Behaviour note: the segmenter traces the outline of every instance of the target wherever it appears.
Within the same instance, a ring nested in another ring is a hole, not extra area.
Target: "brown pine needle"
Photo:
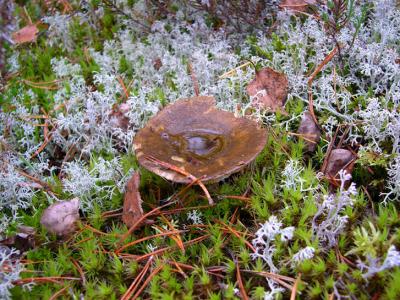
[[[21,170],[17,169],[17,172],[21,175],[30,180],[42,186],[45,191],[50,191],[54,193],[51,187],[51,186],[37,178]]]
[[[225,224],[219,220],[215,219],[214,221],[218,223],[224,227],[222,228],[224,228],[230,232],[238,238],[241,239],[243,239],[246,245],[247,245],[255,254],[256,250],[251,243],[246,240],[245,238],[240,235],[240,233],[244,235],[244,233],[242,233]]]
[[[118,244],[120,244],[126,240],[129,235],[133,233],[136,228],[148,217],[156,213],[163,208],[168,206],[172,204],[174,202],[170,202],[162,206],[154,208],[149,212],[145,214],[139,219],[137,220],[135,224],[132,225],[126,233],[122,235],[122,236],[118,242]]]
[[[329,63],[339,50],[339,47],[335,47],[325,58],[315,69],[311,75],[307,83],[308,85],[309,108],[310,113],[315,123],[315,124],[319,124],[315,115],[314,110],[313,97],[311,87],[312,83],[316,76],[323,68],[327,63]]]
[[[175,250],[179,247],[176,246],[171,246],[173,247],[167,247],[156,250],[152,252],[135,258],[135,260],[139,262],[140,261],[148,258],[149,257],[154,256]],[[193,244],[200,242],[210,237],[212,235],[208,234],[207,235],[201,236],[199,237],[184,243],[185,248],[186,247]]]
[[[219,75],[219,79],[223,79],[228,78],[234,75],[237,71],[238,70],[247,66],[251,64],[251,63],[252,62],[248,61],[239,66],[226,72],[220,76]]]
[[[73,263],[81,277],[82,285],[85,286],[87,281],[85,276],[84,272],[79,264],[75,259],[71,258],[72,263]]]
[[[150,273],[150,274],[141,286],[139,290],[138,290],[132,298],[132,300],[137,299],[140,295],[142,292],[146,287],[154,276],[163,268],[163,265],[160,265]]]
[[[322,70],[325,65],[330,62],[335,55],[336,55],[339,50],[339,47],[335,47],[325,58],[315,69],[311,75],[307,83],[310,86],[318,73]]]
[[[246,272],[254,274],[268,278],[272,279],[283,286],[291,290],[293,286],[287,283],[288,282],[294,283],[296,281],[293,278],[277,274],[268,272],[263,272],[261,271],[259,272],[251,270],[243,270],[241,271]]]
[[[292,289],[290,300],[295,300],[297,292],[298,285],[301,280],[301,273],[299,273],[298,277],[297,277]]]
[[[251,200],[251,198],[242,196],[230,195],[224,195],[220,197],[223,198],[227,198],[241,200],[247,203],[249,203]]]
[[[131,299],[133,293],[135,293],[135,292],[138,287],[138,285],[143,278],[147,272],[153,259],[151,256],[141,271],[136,277],[128,289],[121,298],[121,300],[127,300]]]
[[[128,99],[130,95],[129,92],[126,87],[124,83],[122,78],[119,76],[117,76],[117,78],[123,90],[124,94],[126,98],[127,99]]]
[[[23,285],[29,283],[54,283],[61,284],[60,280],[74,280],[78,281],[82,280],[80,278],[72,277],[53,276],[51,277],[35,277],[20,279],[17,280],[12,282],[14,286],[15,285]]]
[[[145,159],[146,159],[162,166],[166,168],[174,171],[180,174],[185,176],[193,181],[197,181],[199,186],[201,187],[207,198],[210,205],[214,205],[214,203],[207,189],[200,179],[199,179],[193,175],[182,169],[176,166],[160,160],[152,156],[146,154]]]
[[[83,224],[84,227],[90,231],[94,233],[100,234],[101,235],[112,236],[115,234],[110,233],[106,233],[99,230],[87,224]]]
[[[184,254],[185,250],[185,249],[181,238],[179,234],[175,234],[170,237],[175,241],[175,242]],[[172,224],[169,221],[163,214],[160,214],[160,216],[164,222],[166,222],[171,231],[176,231],[176,230]]]
[[[54,300],[58,298],[60,296],[65,293],[65,291],[71,286],[66,285],[68,286],[66,286],[62,288],[50,297],[49,300]]]
[[[240,268],[238,263],[236,263],[236,275],[239,288],[241,296],[241,297],[243,300],[247,300],[249,299],[246,292],[242,279],[240,272]]]

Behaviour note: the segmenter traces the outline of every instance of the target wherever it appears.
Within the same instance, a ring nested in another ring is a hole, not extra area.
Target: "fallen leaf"
[[[13,41],[17,44],[32,42],[36,40],[37,34],[39,31],[36,25],[34,24],[30,24],[13,33],[12,36]]]
[[[353,169],[356,156],[350,151],[346,149],[335,149],[331,151],[331,152],[328,159],[327,166],[325,171],[325,175],[329,178],[334,180],[334,182],[339,179],[337,175],[340,170],[344,169],[349,174],[351,174]]]
[[[321,132],[318,126],[315,122],[311,114],[308,111],[304,113],[299,127],[297,133],[301,135],[301,136],[304,140],[307,147],[306,148],[308,152],[314,152],[316,148],[317,144],[320,140],[321,134]]]
[[[308,6],[316,4],[316,0],[281,0],[279,6],[280,8],[287,9],[299,12],[303,12],[307,11]]]
[[[18,232],[14,235],[0,241],[0,245],[4,245],[10,247],[10,248],[14,248],[20,251],[20,253],[23,253],[31,249],[35,248],[36,243],[35,238],[35,229],[32,227],[22,225],[18,227]]]
[[[140,179],[140,175],[136,172],[127,183],[123,207],[123,212],[122,219],[125,224],[130,228],[143,216],[142,201],[139,191]]]
[[[274,112],[278,110],[283,112],[284,111],[283,107],[286,101],[287,96],[288,92],[288,81],[285,75],[274,70],[270,68],[264,68],[256,72],[255,78],[248,84],[247,88],[247,92],[252,98],[252,105],[258,108],[267,109]]]
[[[73,199],[68,201],[61,201],[53,204],[48,207],[43,213],[40,223],[50,232],[56,234],[60,236],[64,236],[69,234],[75,231],[76,227],[76,223],[79,219],[79,207],[80,201],[77,197]]]

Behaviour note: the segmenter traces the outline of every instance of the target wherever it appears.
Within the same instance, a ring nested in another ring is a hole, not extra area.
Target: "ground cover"
[[[342,299],[399,299],[400,255],[398,200],[400,196],[400,11],[395,1],[385,0],[368,1],[298,2],[297,11],[287,9],[291,2],[261,4],[257,1],[103,1],[0,1],[2,19],[0,60],[2,69],[0,105],[0,297],[19,299],[113,299],[117,298],[168,299]],[[263,151],[250,166],[222,181],[206,186],[215,203],[211,206],[201,187],[170,183],[140,166],[132,148],[132,139],[161,108],[181,98],[193,97],[197,94],[214,96],[219,108],[260,122],[269,132]],[[255,72],[267,67],[286,75],[289,94],[284,107],[270,111],[254,105],[254,98],[266,96],[267,90],[248,96],[247,85],[255,78]],[[43,212],[50,204],[78,198],[80,221],[73,233],[59,237],[49,233],[40,223]],[[140,194],[145,218],[132,226],[126,226],[121,215],[127,183],[134,174],[140,174]],[[304,118],[318,126],[322,138],[314,140],[298,129]]]

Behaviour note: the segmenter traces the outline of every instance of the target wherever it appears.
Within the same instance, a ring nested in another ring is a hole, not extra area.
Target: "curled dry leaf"
[[[338,178],[338,172],[343,169],[346,170],[347,173],[351,174],[354,164],[356,157],[352,152],[346,149],[335,149],[333,150],[332,150],[328,158],[327,166],[325,171],[325,175],[329,178],[333,179],[335,182]]]
[[[318,126],[315,122],[311,114],[307,111],[303,115],[300,125],[297,132],[300,136],[300,137],[304,139],[306,146],[307,152],[311,152],[315,151],[317,145],[320,140],[321,134],[321,132]]]
[[[60,236],[64,236],[69,234],[75,231],[76,227],[76,223],[79,219],[79,207],[80,201],[77,197],[73,199],[68,201],[61,201],[53,204],[48,207],[43,213],[40,223],[50,232],[56,234]]]
[[[139,191],[140,179],[140,175],[136,172],[127,183],[123,207],[123,212],[122,219],[125,224],[130,228],[143,216],[142,201]]]
[[[30,24],[13,33],[12,36],[13,41],[17,44],[32,42],[36,40],[37,34],[39,31],[36,25],[34,24]]]
[[[255,78],[248,84],[247,88],[247,92],[252,98],[252,105],[255,107],[272,111],[274,112],[278,110],[283,112],[284,111],[283,107],[286,101],[287,96],[288,92],[288,81],[285,75],[274,70],[270,68],[264,68],[256,72]]]

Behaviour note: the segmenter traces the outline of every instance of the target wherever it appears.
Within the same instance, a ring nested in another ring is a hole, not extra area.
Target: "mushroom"
[[[262,150],[266,142],[267,132],[254,121],[244,118],[235,117],[233,113],[216,109],[215,100],[212,96],[198,96],[191,98],[179,100],[167,106],[149,121],[145,127],[139,131],[135,137],[133,146],[139,162],[145,168],[171,181],[182,183],[191,183],[192,179],[163,165],[156,162],[152,158],[175,166],[199,179],[204,183],[217,182],[240,170],[252,161]]]

